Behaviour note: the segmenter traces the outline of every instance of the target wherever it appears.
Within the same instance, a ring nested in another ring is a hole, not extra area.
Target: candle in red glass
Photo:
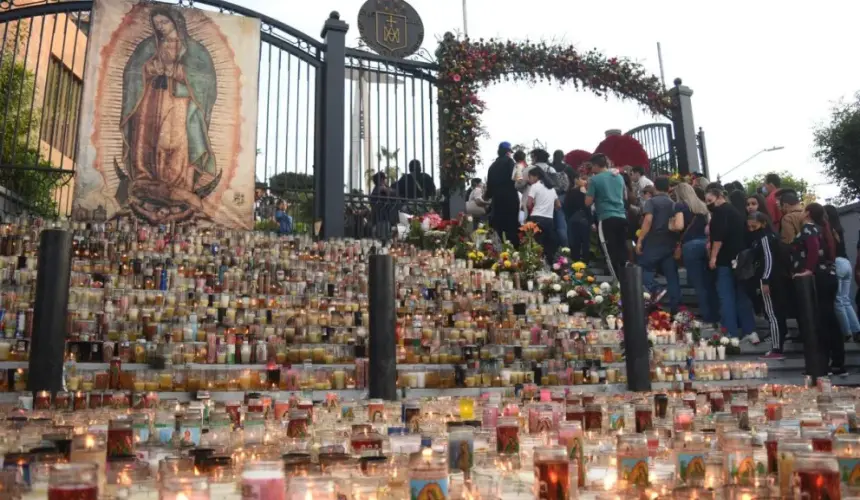
[[[570,484],[569,461],[566,455],[566,448],[561,446],[553,446],[549,447],[536,448],[534,452],[535,500],[565,500],[569,499]]]
[[[585,428],[585,412],[583,406],[572,406],[568,405],[566,408],[566,421],[576,421],[581,423]]]
[[[668,402],[668,395],[664,394],[657,394],[654,396],[655,410],[655,414],[657,418],[661,419],[665,419],[667,414]]]
[[[636,432],[641,433],[652,430],[653,426],[652,410],[650,404],[639,404],[635,406],[635,418]]]
[[[235,426],[239,423],[240,419],[241,403],[237,402],[230,402],[226,404],[226,411],[230,416]]]
[[[585,431],[601,431],[602,427],[603,414],[601,405],[597,404],[589,404],[584,408],[585,418]]]
[[[731,403],[733,396],[733,390],[730,388],[723,388],[722,391],[724,398],[724,399],[727,403]]]
[[[765,446],[767,454],[768,466],[768,474],[776,474],[778,471],[778,450],[779,442],[785,439],[797,437],[797,432],[795,429],[779,428],[768,429],[767,437],[765,441]]]
[[[265,409],[263,402],[259,399],[250,399],[247,406],[247,411],[250,413],[263,413]]]
[[[679,408],[675,410],[674,419],[674,428],[676,432],[687,431],[693,431],[693,424],[694,416],[693,411],[687,408]]]
[[[56,464],[51,467],[49,475],[48,500],[98,500],[98,468],[96,464],[88,463],[71,463],[69,464]]]
[[[519,453],[519,425],[517,417],[501,417],[496,428],[497,453],[504,454],[515,454]]]
[[[759,394],[759,389],[760,388],[751,386],[747,388],[747,398],[749,402],[753,403],[753,404],[758,402]]]
[[[765,413],[767,420],[772,422],[782,420],[783,406],[780,400],[774,399],[768,399],[766,403],[765,409]]]
[[[591,404],[594,402],[595,396],[590,394],[583,394],[582,397],[582,404],[585,405]]]
[[[35,410],[46,410],[50,409],[50,405],[51,397],[49,391],[38,391],[35,396],[33,402]]]
[[[359,454],[364,451],[377,450],[381,450],[383,439],[381,435],[375,432],[361,432],[357,433],[354,433],[351,438],[351,446],[354,453]]]
[[[92,392],[89,396],[89,409],[97,409],[103,407],[104,397],[103,393],[99,392]]]
[[[819,428],[804,428],[802,431],[802,437],[811,440],[813,451],[820,452],[832,452],[833,443],[832,438],[832,434],[829,429]]]
[[[685,394],[682,399],[684,405],[690,409],[695,413],[696,411],[696,396],[693,394]]]
[[[745,402],[733,402],[731,405],[731,413],[739,417],[743,415],[748,413],[748,404]]]
[[[722,392],[714,392],[709,395],[709,397],[711,408],[711,412],[714,413],[721,412],[725,411],[724,396]]]
[[[70,396],[68,392],[58,392],[55,397],[54,403],[57,410],[68,410],[71,402]]]
[[[87,409],[87,394],[81,391],[77,391],[74,396],[73,409],[77,411],[78,410],[82,410]]]
[[[107,454],[108,458],[122,458],[135,456],[133,431],[132,424],[132,419],[128,417],[119,417],[110,420],[107,435]]]
[[[832,454],[818,453],[813,452],[806,454],[800,453],[796,455],[794,467],[794,480],[797,498],[802,498],[806,500],[841,500],[841,492],[838,462]]]

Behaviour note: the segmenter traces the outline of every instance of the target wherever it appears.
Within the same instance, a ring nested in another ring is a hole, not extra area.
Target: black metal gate
[[[672,124],[659,122],[640,126],[630,130],[625,135],[632,136],[642,144],[648,156],[651,170],[652,177],[662,175],[673,175],[679,171],[675,145],[674,128]],[[709,174],[707,154],[705,142],[704,131],[700,128],[696,136],[699,157],[702,173],[706,178]]]
[[[311,232],[315,221],[325,220],[323,235],[365,235],[367,231],[372,175],[379,171],[389,172],[393,184],[413,159],[420,161],[425,171],[436,179],[438,164],[435,69],[434,63],[385,57],[344,46],[347,27],[334,12],[324,26],[323,42],[263,14],[220,0],[175,0],[177,5],[257,18],[262,21],[261,36],[256,173],[258,226],[270,226],[276,200],[286,200],[297,231]],[[0,3],[0,113],[0,213],[32,213],[50,217],[71,216],[78,134],[91,1],[7,0]],[[436,197],[409,195],[387,201],[397,211],[421,212],[434,204]]]

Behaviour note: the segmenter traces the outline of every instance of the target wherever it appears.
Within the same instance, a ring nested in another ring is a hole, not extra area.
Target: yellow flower
[[[580,271],[586,268],[588,266],[583,262],[579,261],[572,264],[572,269],[577,270],[575,271]]]
[[[484,253],[483,252],[479,252],[478,251],[477,256],[479,260],[483,260],[485,257]]]
[[[587,282],[589,283],[593,283],[595,280],[593,276],[588,276],[587,278]]]
[[[500,260],[508,260],[509,258],[509,253],[507,252],[502,252],[500,255]]]
[[[471,260],[475,260],[476,258],[476,254],[475,252],[471,252],[468,254],[468,258]]]
[[[592,287],[594,288],[592,290],[595,295],[600,294],[600,288],[598,287]]]
[[[505,260],[504,263],[504,267],[506,268],[510,268],[512,265],[511,261],[507,260]]]
[[[494,263],[492,266],[492,270],[494,271],[498,270],[499,266],[499,264],[498,263]]]

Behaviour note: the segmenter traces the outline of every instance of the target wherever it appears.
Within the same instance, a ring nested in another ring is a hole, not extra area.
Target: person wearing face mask
[[[755,278],[758,283],[758,292],[761,296],[763,313],[768,321],[772,345],[770,350],[759,359],[766,360],[784,360],[783,349],[787,329],[786,322],[787,302],[785,292],[790,287],[790,259],[781,252],[782,247],[779,243],[779,239],[772,229],[769,216],[763,212],[755,211],[747,216],[747,227],[749,232],[754,258]]]
[[[510,143],[506,141],[499,144],[497,158],[489,168],[483,198],[491,202],[490,219],[490,225],[498,234],[503,236],[515,246],[519,246],[519,211],[520,201],[518,192],[515,186],[516,165],[512,157],[513,153]]]
[[[733,262],[741,251],[745,249],[745,228],[744,217],[728,203],[723,192],[717,188],[711,188],[706,194],[706,203],[712,215],[709,232],[710,244],[710,252],[709,267],[716,273],[716,287],[720,305],[721,326],[725,329],[729,337],[738,338],[742,332],[746,341],[756,344],[760,341],[755,331],[755,319],[752,303],[742,283],[735,279]]]

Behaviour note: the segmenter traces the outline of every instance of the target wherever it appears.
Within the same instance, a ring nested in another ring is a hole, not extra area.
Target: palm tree
[[[378,170],[384,172],[387,178],[395,182],[398,172],[397,163],[400,150],[399,148],[392,151],[385,147],[380,147],[380,150],[377,154],[378,166]],[[365,173],[367,189],[368,193],[372,191],[372,176],[376,173],[368,168]],[[385,167],[382,169],[383,157],[385,160]]]

